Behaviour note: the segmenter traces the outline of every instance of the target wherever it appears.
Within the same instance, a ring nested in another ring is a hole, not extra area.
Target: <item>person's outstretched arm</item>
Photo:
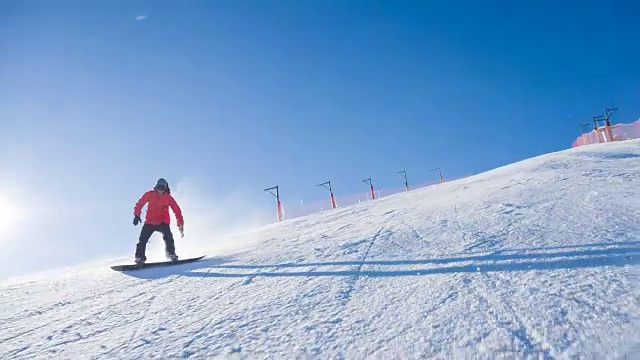
[[[147,192],[142,195],[142,196],[136,203],[134,207],[134,225],[137,225],[137,222],[141,222],[140,217],[142,209],[144,206],[149,200],[149,193],[151,192]]]
[[[170,195],[170,206],[176,217],[177,221],[177,225],[180,231],[182,236],[183,236],[183,232],[184,222],[183,215],[180,207],[174,198]]]

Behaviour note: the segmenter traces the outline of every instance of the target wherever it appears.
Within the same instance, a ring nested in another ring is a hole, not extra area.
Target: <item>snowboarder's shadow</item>
[[[458,256],[427,259],[407,260],[390,260],[348,261],[266,264],[237,264],[233,256],[208,258],[197,262],[163,268],[138,270],[126,273],[130,276],[142,279],[157,279],[172,276],[178,276],[208,278],[243,278],[252,279],[258,277],[338,277],[351,276],[382,277],[407,276],[424,276],[437,274],[458,273],[507,272],[543,270],[571,269],[603,267],[617,267],[640,264],[640,241],[601,244],[589,244],[559,247],[520,249],[497,251],[487,254],[462,254]],[[396,267],[404,265],[412,267],[403,271]],[[414,265],[429,265],[424,268],[416,269]],[[330,267],[347,267],[348,269],[335,270]],[[375,266],[376,270],[367,270],[367,265]],[[394,270],[384,270],[384,266],[391,266]],[[296,268],[308,268],[297,272]]]
[[[124,275],[129,276],[134,278],[151,280],[164,278],[172,276],[186,275],[201,269],[214,268],[233,261],[233,257],[206,257],[199,261],[162,267],[154,267],[120,272]]]

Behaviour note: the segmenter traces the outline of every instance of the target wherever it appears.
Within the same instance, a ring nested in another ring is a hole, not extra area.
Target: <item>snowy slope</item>
[[[214,254],[199,263],[123,274],[112,271],[104,263],[33,278],[3,281],[0,285],[0,353],[3,358],[108,359],[245,357],[300,358],[573,358],[599,358],[640,357],[640,293],[638,275],[640,264],[640,141],[577,148],[542,156],[465,179],[265,227],[253,234],[260,242],[226,254]]]

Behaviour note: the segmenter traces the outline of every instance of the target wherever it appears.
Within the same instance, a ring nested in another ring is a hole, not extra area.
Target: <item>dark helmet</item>
[[[158,179],[154,188],[154,190],[158,190],[160,189],[165,191],[168,192],[170,191],[168,182],[163,178],[159,178],[161,179]]]

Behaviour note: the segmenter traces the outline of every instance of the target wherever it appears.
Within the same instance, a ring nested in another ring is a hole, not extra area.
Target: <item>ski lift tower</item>
[[[372,184],[371,178],[367,178],[369,179],[362,180],[361,182],[366,183],[370,186],[371,198],[373,200],[375,200],[375,196],[374,187]]]
[[[403,170],[398,172],[398,174],[400,174],[404,176],[404,180],[405,188],[406,191],[409,191],[407,176],[406,170]]]
[[[277,204],[277,211],[278,221],[282,221],[283,220],[283,216],[282,207],[279,195],[279,186],[268,188],[263,190],[270,192],[275,198],[276,196]],[[273,190],[275,190],[275,193],[273,193]]]
[[[333,209],[337,208],[337,206],[334,194],[332,190],[331,183],[330,181],[327,181],[317,185],[315,186],[320,186],[325,187],[328,191],[329,189],[330,195],[331,205]]]

